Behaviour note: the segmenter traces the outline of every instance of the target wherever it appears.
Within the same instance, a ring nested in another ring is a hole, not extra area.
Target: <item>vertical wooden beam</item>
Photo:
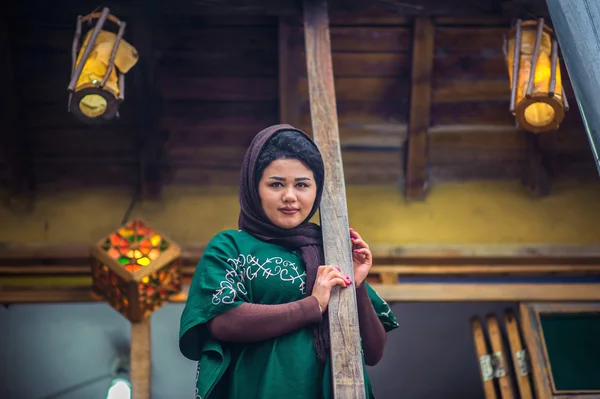
[[[288,92],[290,88],[288,82],[290,65],[289,54],[289,45],[290,27],[286,22],[283,17],[279,17],[278,46],[278,61],[279,93],[279,119],[280,123],[289,123],[289,115]]]
[[[496,315],[490,313],[486,318],[490,342],[495,366],[495,374],[502,399],[516,399],[513,387],[509,363],[507,353],[509,353],[505,347],[499,321]]]
[[[428,131],[430,120],[430,116],[434,46],[434,25],[431,19],[427,17],[419,17],[415,19],[414,31],[411,81],[411,95],[407,151],[406,156],[405,189],[405,197],[410,200],[425,198],[427,189],[427,171]]]
[[[151,319],[148,317],[137,323],[132,323],[131,328],[130,370],[130,374],[132,390],[132,399],[150,399],[151,395]]]
[[[293,48],[292,33],[297,27],[292,24],[289,17],[280,17],[279,22],[278,61],[279,87],[279,121],[297,127],[299,126],[300,105],[298,93],[299,70],[298,65],[298,58],[297,48]]]
[[[133,43],[140,55],[139,63],[134,69],[134,84],[136,107],[136,123],[138,127],[138,134],[140,154],[140,190],[142,198],[151,199],[156,199],[160,196],[162,189],[161,159],[162,159],[164,139],[165,134],[159,130],[158,125],[159,106],[158,101],[158,90],[156,84],[156,59],[154,41],[157,19],[158,7],[155,0],[140,4],[133,26]]]
[[[332,63],[327,3],[323,0],[304,0],[304,30],[311,116],[314,139],[324,157],[326,178],[320,212],[324,244],[325,260],[327,264],[338,265],[343,273],[353,276],[353,269],[342,159],[340,145]],[[355,289],[340,289],[336,287],[332,292],[328,309],[331,344],[331,357],[333,392],[334,398],[352,399],[365,397],[365,389],[360,338]]]
[[[531,193],[534,197],[544,197],[550,194],[552,187],[552,179],[549,172],[543,151],[540,144],[540,136],[534,133],[523,131],[527,145],[527,158],[522,183],[530,189]]]
[[[20,119],[19,97],[17,88],[10,43],[9,28],[9,20],[6,9],[0,20],[0,75],[2,80],[0,111],[0,120],[2,124],[1,135],[2,158],[6,169],[6,180],[3,185],[7,191],[7,197],[9,201],[19,196],[31,193],[33,182],[29,160],[30,151],[28,147],[27,133],[20,127]]]
[[[598,171],[600,172],[600,102],[598,98],[600,86],[600,3],[596,0],[582,0],[578,1],[566,0],[547,0],[548,9],[551,17],[553,27],[556,33],[567,70],[584,124]]]
[[[476,316],[472,316],[470,321],[476,356],[479,362],[479,370],[484,392],[485,399],[497,399],[498,397],[496,393],[494,382],[493,369],[488,342],[486,338],[484,329],[481,320]]]

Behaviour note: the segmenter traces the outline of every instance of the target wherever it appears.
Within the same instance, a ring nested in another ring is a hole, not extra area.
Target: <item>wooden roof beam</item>
[[[406,154],[405,183],[405,198],[410,200],[425,199],[427,188],[427,164],[428,132],[430,120],[433,60],[434,56],[434,34],[435,28],[431,19],[427,17],[420,17],[415,20],[414,30],[411,81],[411,92],[408,139]]]

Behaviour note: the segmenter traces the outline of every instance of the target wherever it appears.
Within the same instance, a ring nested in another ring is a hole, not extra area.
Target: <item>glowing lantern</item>
[[[101,13],[97,12],[83,17],[78,15],[75,35],[72,48],[72,73],[69,87],[69,99],[68,110],[81,120],[87,123],[103,123],[118,116],[118,107],[124,101],[125,83],[125,74],[137,63],[139,56],[136,49],[123,38],[125,31],[126,23],[111,15],[108,8],[104,8]],[[85,36],[79,52],[79,42],[82,32],[82,25],[86,22],[91,23],[92,19],[97,19],[97,23]],[[117,25],[119,29],[117,34],[103,29],[105,23],[107,19]]]
[[[532,20],[523,22],[519,19],[516,24],[509,32],[505,50],[511,87],[510,111],[516,118],[518,124],[521,128],[534,133],[544,132],[558,129],[568,108],[568,104],[562,84],[560,67],[558,60],[558,44],[552,30],[544,22],[543,17],[536,21]]]
[[[170,296],[181,291],[181,276],[179,264],[181,250],[178,246],[163,235],[155,231],[142,221],[134,220],[127,223],[97,243],[92,250],[92,275],[94,291],[105,298],[111,306],[133,322],[138,322],[146,318],[155,310],[164,304]]]

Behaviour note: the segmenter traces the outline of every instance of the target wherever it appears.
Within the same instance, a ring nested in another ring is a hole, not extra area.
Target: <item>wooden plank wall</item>
[[[398,184],[402,177],[402,150],[406,135],[406,127],[409,110],[409,100],[411,53],[411,19],[395,15],[352,15],[332,13],[330,19],[331,46],[340,134],[345,176],[348,184]],[[298,75],[292,90],[297,90],[296,102],[290,104],[300,109],[291,115],[299,115],[297,121],[289,121],[306,131],[311,132],[303,38],[301,27],[293,23],[289,51],[297,67],[295,71]]]
[[[131,185],[135,183],[137,171],[136,167],[137,159],[136,138],[132,124],[134,99],[130,92],[126,92],[127,107],[123,109],[121,120],[107,127],[90,127],[77,120],[67,112],[68,91],[71,66],[71,46],[74,34],[77,11],[44,14],[34,12],[28,13],[24,3],[15,15],[11,18],[9,28],[16,84],[21,111],[21,130],[28,138],[33,176],[37,187],[65,188],[91,184],[96,185]],[[83,9],[84,13],[94,8]]]
[[[238,173],[245,150],[256,133],[269,125],[278,123],[278,21],[276,17],[233,16],[229,17],[186,16],[182,14],[170,14],[165,19],[162,28],[165,33],[160,48],[161,55],[157,73],[160,91],[163,97],[163,109],[160,121],[163,128],[169,131],[166,154],[168,168],[167,179],[171,184],[202,184],[229,185],[238,183]]]
[[[499,19],[475,20],[451,18],[436,18],[436,27],[429,156],[430,179],[434,182],[479,179],[520,178],[524,173],[527,153],[524,133],[515,129],[514,117],[508,112],[510,91],[507,71],[502,48],[510,21]],[[593,158],[569,82],[567,78],[564,83],[571,109],[567,114],[559,131],[545,133],[540,136],[541,147],[554,166],[556,176],[565,175],[595,177]],[[562,65],[563,78],[568,76]]]
[[[256,131],[279,122],[279,92],[284,93],[288,119],[281,121],[293,124],[311,133],[301,17],[284,20],[290,29],[282,30],[277,16],[206,16],[164,8],[156,31],[155,52],[159,93],[158,125],[167,134],[163,162],[165,184],[235,185],[244,151]],[[129,90],[121,110],[121,119],[110,126],[93,128],[80,123],[67,113],[67,87],[71,62],[70,51],[77,13],[87,13],[95,8],[70,1],[68,8],[49,14],[29,11],[25,5],[16,6],[10,20],[10,41],[20,105],[23,113],[22,130],[30,138],[33,174],[38,187],[59,188],[93,186],[134,186],[138,174],[139,144],[134,122],[136,96]],[[503,36],[509,28],[509,21],[440,18],[433,20],[436,26],[432,91],[431,126],[429,130],[428,171],[430,182],[488,179],[520,178],[523,174],[526,149],[523,134],[515,130],[513,117],[508,113],[508,77],[502,53]],[[331,42],[340,133],[347,184],[401,184],[409,109],[413,19],[391,14],[343,14],[331,12]],[[571,108],[559,132],[544,134],[540,144],[553,161],[556,175],[597,178],[595,167],[569,82],[565,82]],[[288,65],[285,91],[279,85],[279,32],[286,32]],[[128,21],[131,10],[113,10],[116,15]],[[135,66],[127,80],[131,83],[137,72]],[[130,40],[135,26],[130,25],[126,37]]]

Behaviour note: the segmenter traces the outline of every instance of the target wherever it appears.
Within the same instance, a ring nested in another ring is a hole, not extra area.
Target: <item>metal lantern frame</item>
[[[556,99],[557,85],[558,51],[558,44],[553,30],[544,23],[544,17],[536,20],[524,21],[518,19],[514,27],[509,31],[508,38],[514,37],[513,63],[508,67],[512,69],[512,75],[510,105],[509,110],[516,118],[519,127],[534,133],[538,133],[557,129],[564,118],[565,112],[569,110],[569,105],[562,84],[561,89],[560,100]],[[521,53],[522,31],[536,29],[535,42],[531,62],[531,66],[523,98],[517,104],[517,94],[519,86],[519,76]],[[534,91],[534,81],[539,59],[543,33],[549,34],[551,42],[551,67],[548,91]],[[529,123],[525,117],[525,109],[534,103],[546,103],[554,109],[554,118],[546,126],[539,126]],[[508,40],[505,40],[505,53],[508,63]]]
[[[72,68],[71,79],[68,88],[69,93],[68,110],[86,123],[103,123],[119,116],[118,109],[125,97],[125,75],[115,68],[115,60],[120,43],[125,33],[126,23],[110,13],[110,9],[106,7],[100,12],[94,12],[84,16],[77,16],[76,30],[72,45]],[[94,47],[95,43],[107,20],[111,21],[119,27],[116,39],[112,49],[106,73],[102,80],[89,83],[76,87],[84,66]],[[88,117],[81,111],[78,105],[83,98],[88,95],[97,95],[103,97],[107,104],[107,108],[103,114],[95,118]],[[78,52],[81,46],[80,41],[83,23],[91,23],[95,18],[97,21],[79,63],[77,63]],[[110,75],[113,70],[117,71],[119,91],[118,95],[105,86]]]

